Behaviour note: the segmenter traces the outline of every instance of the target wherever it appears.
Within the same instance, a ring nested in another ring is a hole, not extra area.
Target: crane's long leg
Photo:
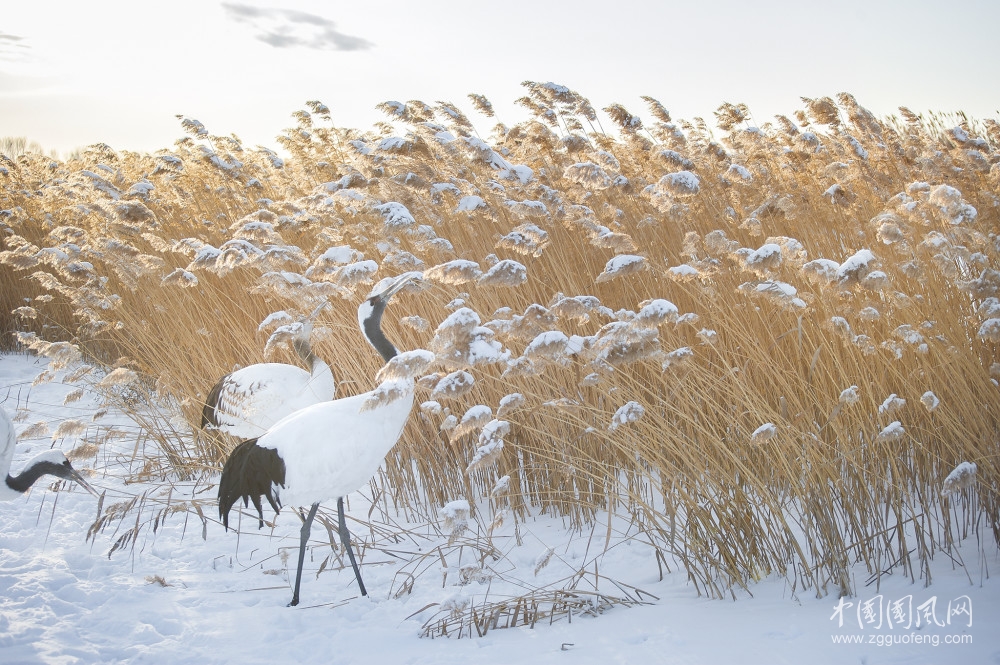
[[[350,533],[346,525],[343,504],[343,498],[339,497],[337,504],[338,508],[339,532],[342,543],[347,552],[349,559],[358,582],[362,597],[367,595],[366,589],[362,580],[358,566],[356,562],[351,544]]]
[[[307,517],[303,520],[303,524],[300,531],[300,547],[298,559],[298,564],[292,599],[288,606],[296,606],[299,601],[299,594],[305,551],[313,520],[319,507],[319,502],[312,504],[312,505]]]

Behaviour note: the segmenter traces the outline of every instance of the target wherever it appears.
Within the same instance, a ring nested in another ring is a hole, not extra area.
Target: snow
[[[499,417],[508,413],[522,406],[525,402],[525,398],[519,393],[512,393],[503,397],[499,402],[497,412],[497,416]]]
[[[511,210],[520,215],[527,216],[543,217],[549,214],[546,206],[542,201],[526,199],[524,200],[517,200],[509,199],[504,202]],[[547,233],[534,225],[529,225],[531,234],[539,236],[543,241]],[[516,238],[516,234],[524,227],[519,227],[512,233],[512,237]]]
[[[501,177],[518,180],[523,185],[528,184],[534,177],[534,173],[532,169],[525,165],[511,165],[510,167],[500,170],[499,174]]]
[[[700,272],[695,268],[687,264],[681,264],[681,265],[670,267],[667,272],[672,276],[681,280],[692,278],[696,278],[700,276]]]
[[[666,321],[673,323],[677,322],[679,314],[678,308],[670,301],[663,299],[653,299],[643,304],[636,316],[634,322],[639,325],[649,325],[653,327],[657,326]]]
[[[595,190],[601,190],[608,189],[612,184],[612,180],[609,176],[601,167],[590,161],[573,164],[564,170],[563,177],[571,181]]]
[[[478,153],[482,160],[493,168],[498,170],[501,177],[515,177],[522,180],[522,184],[526,184],[533,176],[531,169],[525,166],[516,167],[491,148],[488,143],[476,137],[466,136],[461,139],[474,151]]]
[[[928,202],[937,207],[950,224],[955,225],[974,221],[978,214],[977,210],[963,200],[961,192],[955,188],[948,185],[939,185],[929,190]]]
[[[802,309],[807,306],[806,302],[797,296],[797,290],[791,285],[785,282],[774,280],[768,280],[756,283],[750,282],[741,284],[739,288],[759,296],[763,296],[769,298],[778,303],[792,307]]]
[[[630,401],[618,408],[612,418],[608,429],[613,432],[620,426],[640,420],[645,415],[645,409],[642,405],[635,401]]]
[[[381,213],[384,216],[386,228],[392,230],[404,228],[414,225],[416,222],[409,210],[403,204],[396,202],[388,202],[383,204],[373,206],[374,210]]]
[[[474,405],[466,411],[461,420],[462,425],[473,422],[478,422],[482,421],[487,422],[492,419],[492,410],[489,406],[483,405]]]
[[[466,371],[462,370],[458,370],[447,375],[440,380],[436,385],[430,396],[432,400],[438,400],[458,397],[466,393],[471,390],[475,382],[473,375]]]
[[[440,516],[451,519],[459,519],[469,514],[470,510],[470,506],[468,500],[456,500],[448,503],[440,509]]]
[[[752,182],[752,176],[750,172],[743,166],[738,164],[731,164],[727,171],[734,174],[746,182]]]
[[[491,491],[491,496],[495,496],[502,493],[507,491],[509,488],[510,476],[506,475],[498,479]]]
[[[477,280],[483,275],[478,263],[467,259],[456,259],[451,261],[435,266],[424,271],[423,275],[427,279],[445,284],[458,285]]]
[[[970,486],[974,483],[977,470],[977,464],[969,462],[961,462],[946,478],[942,485],[942,494],[955,494],[964,488]]]
[[[839,403],[847,405],[855,404],[860,400],[860,396],[858,392],[858,386],[853,385],[842,391],[839,397]]]
[[[458,212],[470,212],[480,208],[484,208],[487,207],[483,198],[475,195],[469,195],[467,196],[463,196],[459,201],[455,211]]]
[[[457,186],[452,183],[433,183],[430,188],[431,195],[438,195],[443,192],[448,192],[457,196],[461,196],[461,191]]]
[[[646,268],[646,258],[636,255],[622,254],[614,257],[607,262],[604,271],[596,277],[595,281],[599,283],[613,278],[622,275],[633,273]]]
[[[870,271],[869,264],[875,260],[873,253],[867,249],[862,249],[850,257],[841,264],[837,270],[837,278],[842,282],[852,279],[861,279]]]
[[[128,193],[130,195],[136,195],[142,197],[148,197],[149,193],[155,189],[154,185],[146,179],[144,179],[134,184],[133,184]]]
[[[957,126],[949,130],[949,131],[959,142],[964,143],[968,142],[970,139],[969,135],[961,126]]]
[[[289,313],[284,310],[279,310],[268,315],[258,326],[258,331],[263,331],[275,325],[286,325],[294,322],[294,318]]]
[[[494,419],[484,425],[479,437],[479,445],[486,446],[501,441],[510,431],[510,426],[509,421]]]
[[[811,282],[829,283],[835,281],[838,277],[837,275],[840,268],[840,264],[829,259],[820,258],[805,263],[802,267],[802,271]]]
[[[196,275],[182,268],[177,268],[161,280],[161,284],[165,286],[172,285],[179,286],[183,288],[190,288],[198,285],[198,279]]]
[[[478,283],[481,286],[499,286],[514,287],[523,284],[527,279],[527,270],[525,266],[519,262],[509,259],[503,259],[495,264],[485,273],[479,278]]]
[[[399,353],[388,361],[376,375],[376,381],[387,382],[402,379],[415,379],[428,370],[435,360],[435,356],[432,352],[422,349],[416,349]]]
[[[906,405],[906,400],[899,397],[894,393],[887,397],[878,409],[878,414],[887,414],[901,409]]]
[[[692,172],[685,170],[668,174],[662,177],[658,184],[675,195],[692,195],[698,193],[700,186],[700,179]]]
[[[352,286],[361,282],[369,283],[373,278],[374,274],[378,271],[378,264],[373,260],[364,260],[341,267],[336,272],[337,278],[337,282],[346,286]]]
[[[877,437],[878,440],[887,441],[892,441],[900,438],[906,433],[902,425],[899,421],[893,421],[881,431]]]
[[[776,424],[768,422],[758,427],[751,435],[751,440],[756,441],[764,441],[769,440],[775,437],[777,433]]]
[[[136,498],[148,505],[134,543],[107,554],[136,519],[130,515],[117,534],[112,527],[86,538],[99,501],[76,486],[53,492],[48,482],[38,483],[28,495],[0,505],[0,661],[5,665],[163,663],[190,665],[248,663],[460,665],[657,663],[842,664],[993,662],[1000,648],[993,628],[1000,619],[1000,585],[993,574],[999,558],[988,534],[980,553],[974,538],[959,551],[967,569],[943,555],[933,561],[931,587],[895,571],[881,575],[880,586],[864,586],[867,574],[860,565],[853,572],[858,596],[842,598],[793,591],[783,578],[767,577],[731,601],[701,598],[674,561],[661,579],[653,550],[639,538],[621,538],[630,523],[597,512],[598,536],[565,527],[559,518],[537,513],[517,524],[521,543],[516,542],[512,517],[489,535],[503,557],[492,580],[461,583],[459,571],[478,558],[446,546],[434,527],[408,529],[400,543],[388,537],[374,544],[365,522],[392,535],[403,533],[396,517],[381,523],[369,490],[350,494],[345,503],[355,542],[368,542],[360,561],[370,597],[359,597],[351,568],[338,560],[317,520],[307,554],[300,607],[287,608],[301,521],[285,508],[273,523],[258,531],[255,518],[232,521],[239,533],[225,533],[215,516],[214,474],[201,483],[163,484],[155,476],[126,484],[128,459],[146,434],[125,415],[113,409],[102,415],[93,392],[66,406],[63,399],[76,387],[56,381],[30,386],[47,361],[24,355],[0,355],[0,405],[9,414],[26,413],[15,426],[21,434],[37,421],[92,420],[86,433],[53,442],[66,451],[114,431],[125,437],[105,443],[101,453],[73,460],[99,492],[106,492],[104,507]],[[617,606],[487,632],[484,636],[434,639],[418,637],[425,623],[441,609],[473,606],[525,590],[511,586],[563,588],[562,579],[599,566],[600,576],[641,588],[645,605]],[[914,610],[935,600],[937,622],[908,628],[866,624],[864,608],[885,609],[899,599]],[[12,466],[17,471],[52,439],[19,439]],[[484,533],[491,520],[476,510],[465,535]],[[498,477],[496,494],[519,481]],[[971,608],[971,615],[948,613],[949,606]],[[603,531],[609,523],[613,534],[605,553]],[[413,574],[412,590],[401,592],[401,581]],[[971,639],[971,644],[945,643],[956,636]],[[335,520],[335,512],[322,505],[320,515]],[[546,565],[534,576],[534,569],[551,549]],[[152,529],[153,516],[162,513],[157,530]]]
[[[347,245],[331,247],[326,250],[314,260],[314,264],[327,263],[342,265],[358,261],[363,259],[363,253]]]
[[[409,143],[405,138],[393,136],[391,137],[387,137],[381,140],[377,145],[377,150],[388,151],[402,150],[409,147]]]
[[[474,310],[464,307],[455,311],[444,319],[437,327],[435,334],[442,337],[467,334],[480,325],[481,320],[478,314]]]
[[[983,341],[1000,342],[1000,318],[990,318],[982,323],[977,333],[977,337]]]
[[[567,351],[567,346],[569,343],[569,339],[563,332],[556,330],[539,333],[526,347],[523,355],[526,357],[545,358],[557,361],[563,359]]]

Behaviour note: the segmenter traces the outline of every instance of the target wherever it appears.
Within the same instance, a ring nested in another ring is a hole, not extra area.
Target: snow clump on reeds
[[[575,183],[592,190],[604,190],[610,188],[613,183],[612,178],[598,165],[592,162],[575,163],[564,170],[563,177]]]
[[[380,382],[407,379],[415,379],[429,369],[436,360],[435,356],[432,352],[422,349],[417,349],[400,353],[388,361],[379,371],[376,376],[376,380]]]
[[[424,271],[423,275],[425,279],[443,284],[454,285],[459,285],[478,280],[483,275],[478,262],[462,259],[456,259],[433,267]]]
[[[440,379],[436,384],[430,396],[432,400],[457,399],[471,391],[475,383],[475,378],[468,372],[463,370],[459,370],[450,373]]]
[[[475,405],[467,410],[456,427],[450,431],[449,439],[453,441],[482,427],[493,419],[492,409],[488,406],[484,405]]]
[[[622,254],[614,257],[608,261],[603,272],[595,278],[595,283],[602,283],[622,276],[634,274],[644,271],[647,267],[646,258],[636,255]]]
[[[478,447],[472,459],[466,469],[466,473],[469,474],[496,461],[502,452],[504,445],[504,438],[510,431],[510,425],[508,421],[494,419],[487,423],[483,428],[478,441]]]
[[[608,430],[612,432],[616,431],[620,426],[640,420],[645,414],[645,408],[639,403],[635,401],[630,401],[617,409],[611,420]]]
[[[852,385],[841,392],[838,400],[839,404],[846,405],[851,405],[855,404],[860,400],[859,389],[857,385]]]
[[[877,435],[876,440],[885,442],[898,440],[903,437],[905,431],[902,425],[899,421],[894,421],[887,426]]]
[[[906,400],[897,396],[895,393],[888,396],[879,407],[877,412],[881,415],[887,415],[902,409],[906,405]]]
[[[946,496],[954,495],[967,488],[972,487],[975,483],[977,471],[977,464],[969,462],[962,462],[947,476],[942,485],[941,493]]]
[[[921,397],[920,401],[929,412],[932,412],[937,409],[940,404],[940,399],[931,391],[926,391]]]
[[[449,544],[453,544],[458,537],[467,530],[468,524],[468,520],[471,511],[469,502],[463,499],[450,502],[442,507],[439,512],[443,520],[444,531],[448,532]]]
[[[516,261],[509,259],[503,259],[495,264],[478,279],[478,286],[484,286],[497,287],[501,286],[506,287],[514,287],[519,286],[527,281],[527,270],[524,265]]]
[[[498,418],[508,414],[524,405],[526,401],[523,395],[519,393],[511,393],[500,399],[496,414]]]
[[[777,433],[777,428],[774,424],[769,422],[758,427],[751,435],[751,441],[758,442],[763,442],[774,438]]]

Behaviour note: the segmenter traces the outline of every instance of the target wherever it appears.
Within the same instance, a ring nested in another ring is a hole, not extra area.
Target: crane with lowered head
[[[224,376],[210,390],[203,409],[201,424],[202,429],[214,429],[242,439],[247,439],[260,436],[281,419],[299,409],[321,402],[332,400],[335,394],[335,380],[330,366],[313,352],[309,339],[315,320],[329,302],[324,302],[311,313],[295,336],[292,345],[297,354],[310,369],[307,371],[294,365],[283,363],[260,363],[247,366]]]
[[[62,451],[55,449],[44,451],[30,460],[20,474],[13,476],[9,474],[15,450],[16,438],[14,425],[4,409],[0,406],[0,473],[6,477],[0,487],[0,500],[12,500],[25,494],[30,487],[44,475],[50,475],[76,482],[93,496],[99,495],[78,471],[74,469]]]

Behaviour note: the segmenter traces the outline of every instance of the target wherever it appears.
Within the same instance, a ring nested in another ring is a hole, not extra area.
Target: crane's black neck
[[[296,338],[293,342],[293,348],[299,357],[311,368],[317,359],[317,357],[312,350],[311,345],[308,339]]]
[[[385,336],[381,329],[381,319],[387,303],[381,297],[374,297],[368,300],[372,310],[362,323],[364,334],[371,344],[382,357],[386,363],[399,353],[394,346]]]
[[[42,461],[34,464],[27,468],[20,474],[16,476],[7,475],[5,482],[10,489],[23,494],[43,475],[53,475],[62,478],[68,478],[70,471],[68,463],[64,464],[60,464],[49,461]]]

